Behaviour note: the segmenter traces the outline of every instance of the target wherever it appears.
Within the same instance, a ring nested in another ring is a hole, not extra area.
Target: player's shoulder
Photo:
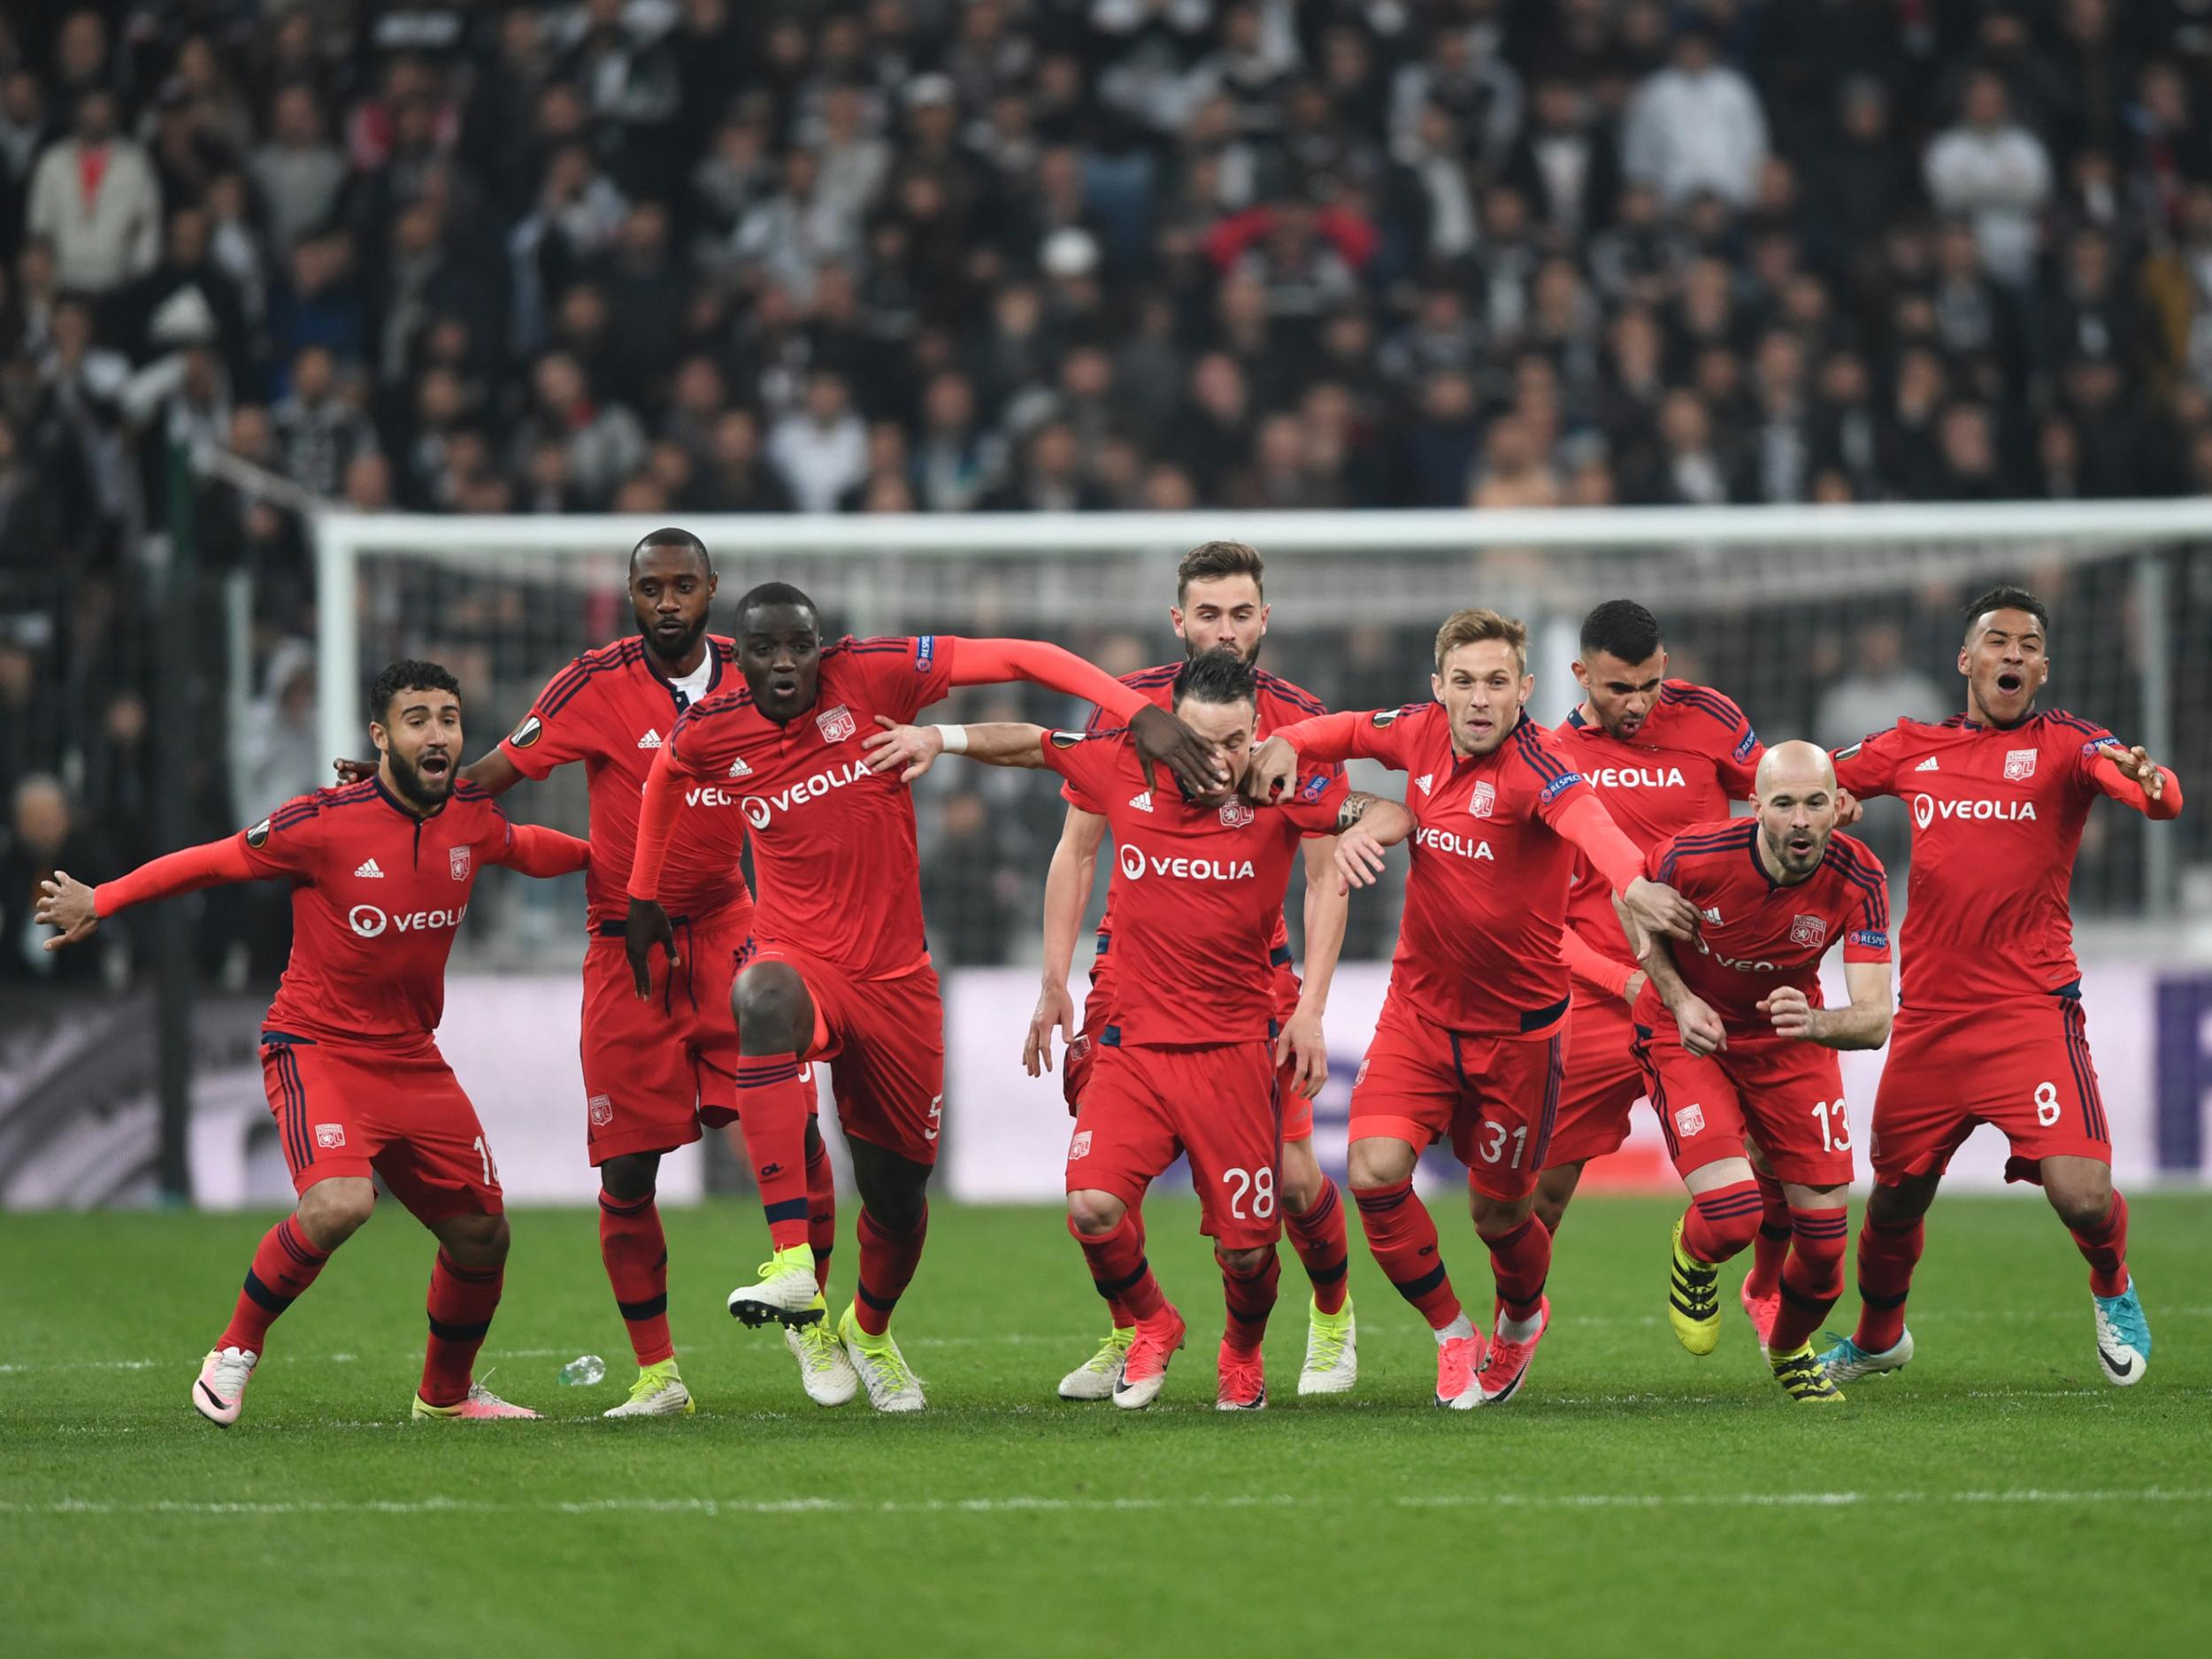
[[[819,668],[825,683],[849,683],[849,677],[879,675],[903,667],[926,676],[936,667],[941,649],[940,637],[933,635],[845,636],[822,648]]]
[[[1671,679],[1663,682],[1659,697],[1660,707],[1684,716],[1697,716],[1717,722],[1732,734],[1748,723],[1740,707],[1726,695],[1712,687],[1684,680]]]
[[[709,649],[718,661],[726,664],[734,663],[736,657],[736,645],[734,638],[710,634],[706,637]]]
[[[1256,685],[1263,705],[1271,705],[1276,713],[1296,719],[1322,716],[1328,712],[1327,707],[1319,698],[1295,683],[1263,669],[1256,670]],[[1288,723],[1279,719],[1270,724]]]
[[[1524,715],[1508,735],[1504,747],[1506,753],[1518,760],[1540,781],[1548,795],[1580,779],[1574,758],[1564,750],[1553,729]]]
[[[1045,741],[1051,749],[1064,752],[1080,749],[1088,753],[1103,753],[1129,748],[1133,741],[1132,730],[1126,726],[1110,726],[1078,730],[1056,729],[1046,732]]]
[[[499,807],[494,795],[473,782],[465,780],[456,780],[452,792],[453,803],[472,813],[503,818],[503,810]]]
[[[1373,710],[1365,717],[1367,724],[1379,730],[1423,730],[1434,723],[1435,718],[1442,714],[1442,705],[1432,700]]]
[[[2042,746],[2056,749],[2079,749],[2089,751],[2118,741],[2106,726],[2062,710],[2043,710],[2033,718]]]
[[[1839,873],[1851,877],[1865,877],[1878,880],[1886,878],[1886,870],[1879,857],[1864,841],[1839,829],[1831,835],[1826,860],[1835,866]]]
[[[299,833],[305,826],[320,823],[349,809],[377,801],[380,793],[373,778],[351,784],[320,788],[293,797],[244,832],[249,845],[258,849],[273,836]]]
[[[587,692],[618,682],[618,676],[643,660],[646,647],[641,637],[634,635],[584,652],[549,680],[533,712],[541,719],[549,719]]]
[[[1661,846],[1663,853],[1679,861],[1693,861],[1710,857],[1735,856],[1748,845],[1756,830],[1755,818],[1721,818],[1684,828],[1668,838]]]
[[[1832,752],[1834,760],[1847,761],[1864,756],[1887,755],[1908,746],[1970,738],[1975,733],[1962,715],[1955,715],[1939,722],[1926,722],[1909,716],[1901,716],[1892,726],[1884,727]]]

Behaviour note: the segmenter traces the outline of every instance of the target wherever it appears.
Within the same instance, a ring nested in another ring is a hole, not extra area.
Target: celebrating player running
[[[1853,1157],[1836,1050],[1879,1048],[1889,1032],[1891,988],[1887,887],[1882,867],[1863,843],[1837,832],[1838,790],[1828,757],[1814,744],[1788,741],[1767,752],[1756,770],[1756,817],[1714,821],[1672,835],[1648,853],[1647,869],[1699,909],[1701,926],[1694,945],[1677,950],[1654,937],[1642,958],[1651,979],[1635,1010],[1637,1051],[1671,1155],[1694,1200],[1673,1230],[1669,1315],[1677,1337],[1693,1355],[1709,1355],[1718,1340],[1717,1266],[1749,1245],[1765,1209],[1748,1156],[1747,1136],[1783,1188],[1794,1242],[1773,1285],[1747,1283],[1746,1301],[1775,1377],[1796,1402],[1841,1401],[1808,1341],[1841,1292]],[[1824,1008],[1816,972],[1822,956],[1840,941],[1850,1001],[1845,1009]]]
[[[472,1366],[500,1299],[510,1236],[495,1161],[472,1105],[439,1052],[434,1034],[442,1013],[444,967],[480,869],[494,864],[546,877],[586,868],[588,844],[549,829],[511,824],[481,790],[454,779],[462,744],[462,707],[454,677],[434,663],[402,660],[381,672],[370,695],[370,734],[381,757],[373,779],[297,797],[239,835],[166,855],[95,889],[63,872],[42,884],[35,919],[61,930],[47,949],[79,942],[120,909],[218,884],[274,878],[292,881],[293,949],[261,1037],[265,1084],[299,1203],[261,1240],[228,1325],[206,1357],[191,1393],[195,1409],[224,1427],[236,1422],[272,1324],[312,1284],[331,1254],[369,1218],[376,1200],[372,1171],[440,1242],[428,1289],[429,1343],[412,1414],[417,1418],[534,1418],[472,1380]]]
[[[1560,941],[1575,855],[1586,852],[1639,929],[1690,935],[1696,914],[1675,895],[1643,876],[1640,857],[1549,734],[1524,713],[1532,689],[1524,625],[1486,610],[1464,610],[1448,618],[1436,638],[1432,704],[1308,719],[1277,733],[1255,757],[1252,783],[1266,794],[1290,784],[1300,762],[1370,757],[1409,775],[1407,806],[1379,805],[1341,840],[1338,862],[1349,880],[1364,884],[1382,867],[1384,847],[1411,835],[1411,870],[1388,995],[1351,1102],[1349,1177],[1372,1252],[1393,1283],[1428,1321],[1438,1341],[1437,1402],[1460,1409],[1510,1400],[1521,1386],[1548,1319],[1549,1233],[1531,1208],[1555,1118],[1563,1072],[1562,1033],[1571,998]],[[1492,1256],[1499,1307],[1488,1349],[1455,1295],[1438,1248],[1434,1222],[1410,1184],[1421,1150],[1443,1135],[1469,1170],[1472,1218]]]

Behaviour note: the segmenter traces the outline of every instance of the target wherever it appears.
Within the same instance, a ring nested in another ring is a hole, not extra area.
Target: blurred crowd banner
[[[139,1000],[59,992],[0,1017],[0,1204],[23,1210],[149,1202],[156,1188],[156,1039]],[[598,1189],[585,1156],[586,1099],[577,1056],[580,994],[565,977],[469,974],[452,980],[441,1044],[480,1110],[512,1204],[587,1204]],[[2212,1185],[2212,964],[2164,965],[2131,958],[2085,964],[2083,996],[2122,1185]],[[1032,969],[957,969],[946,973],[948,1068],[942,1190],[956,1200],[991,1202],[1055,1202],[1059,1197],[1070,1124],[1056,1074],[1033,1079],[1024,1074],[1019,1050],[1038,983]],[[204,1208],[279,1207],[290,1189],[265,1100],[255,1043],[262,1005],[249,997],[219,997],[197,1009],[190,1146],[194,1202]],[[1386,964],[1347,964],[1337,975],[1326,1020],[1332,1075],[1317,1107],[1317,1146],[1325,1164],[1343,1177],[1349,1090],[1387,985]],[[1676,1191],[1649,1110],[1638,1106],[1629,1144],[1585,1177],[1590,1189]],[[1842,1056],[1853,1139],[1863,1147],[1884,1056],[1872,1052]],[[1971,1139],[1954,1164],[1954,1186],[1985,1189],[2002,1186],[2003,1142],[1988,1129]],[[664,1161],[660,1189],[672,1202],[695,1202],[705,1193],[703,1149],[696,1148]],[[1439,1187],[1455,1183],[1456,1172],[1440,1163],[1429,1174]],[[833,1121],[822,1069],[826,1130]]]

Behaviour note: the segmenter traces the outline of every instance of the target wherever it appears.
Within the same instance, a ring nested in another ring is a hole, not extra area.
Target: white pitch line
[[[215,1516],[533,1514],[566,1517],[642,1513],[708,1516],[1077,1514],[1289,1508],[1310,1503],[1311,1494],[1264,1494],[1165,1498],[1067,1498],[1041,1495],[911,1501],[806,1497],[777,1500],[692,1497],[632,1497],[519,1503],[439,1498],[419,1500],[152,1501],[128,1502],[73,1498],[35,1502],[0,1500],[0,1515],[59,1517],[80,1515]],[[1554,1510],[1704,1509],[1824,1509],[1913,1505],[2047,1507],[2151,1503],[2212,1504],[2212,1488],[2142,1488],[2120,1489],[2008,1489],[1772,1492],[1403,1494],[1363,1501],[1340,1493],[1333,1502],[1383,1509]]]

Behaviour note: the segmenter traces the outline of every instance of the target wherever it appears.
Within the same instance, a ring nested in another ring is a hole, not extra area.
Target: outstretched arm
[[[990,684],[1022,680],[1092,702],[1130,728],[1149,786],[1151,764],[1163,763],[1192,793],[1204,793],[1226,782],[1229,773],[1211,745],[1141,692],[1059,647],[1033,640],[955,638],[940,642],[953,647],[948,675],[951,686]]]
[[[1594,795],[1585,794],[1576,799],[1553,820],[1553,827],[1584,853],[1601,876],[1604,877],[1638,929],[1687,939],[1694,936],[1698,920],[1697,910],[1673,890],[1643,875],[1643,855],[1617,826]],[[1638,935],[1631,929],[1632,944]]]
[[[2091,772],[2092,781],[2102,793],[2156,821],[2171,820],[2178,816],[2183,805],[2182,788],[2174,772],[2152,761],[2146,749],[2139,745],[2124,750],[2112,745],[2099,751]]]
[[[898,768],[900,781],[910,781],[927,771],[937,757],[949,752],[985,764],[1015,768],[1046,769],[1041,749],[1046,728],[1025,723],[1010,722],[920,726],[902,725],[879,714],[875,720],[884,729],[864,741],[864,758],[871,770],[881,774]]]
[[[35,911],[35,922],[59,929],[58,935],[43,942],[49,952],[80,941],[96,931],[99,921],[125,908],[217,885],[256,879],[258,876],[238,837],[232,836],[166,854],[114,880],[93,887],[58,870],[53,879],[42,881]]]

